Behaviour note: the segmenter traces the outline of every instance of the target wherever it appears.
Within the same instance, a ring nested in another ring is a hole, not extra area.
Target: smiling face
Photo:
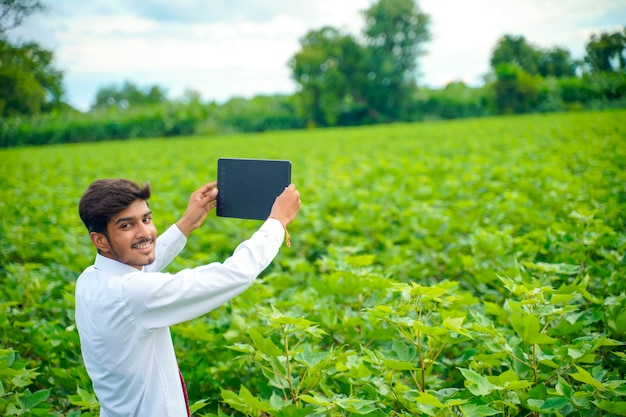
[[[102,255],[139,269],[153,262],[155,257],[155,247],[157,235],[157,231],[152,221],[152,213],[145,200],[137,199],[127,208],[111,217],[107,225],[107,234],[92,232],[90,236],[92,241]]]

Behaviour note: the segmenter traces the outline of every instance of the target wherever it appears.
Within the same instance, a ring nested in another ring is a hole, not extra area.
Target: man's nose
[[[141,236],[145,236],[150,234],[151,232],[151,224],[142,222],[140,222],[140,226],[139,227],[138,232]]]

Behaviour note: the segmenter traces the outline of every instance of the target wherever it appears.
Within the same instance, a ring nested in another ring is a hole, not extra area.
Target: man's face
[[[156,228],[152,222],[152,213],[148,206],[146,201],[138,199],[134,202],[126,209],[112,217],[107,226],[108,235],[107,244],[108,250],[104,250],[100,247],[100,253],[104,256],[134,267],[138,269],[153,262],[155,258],[155,248],[157,233]]]

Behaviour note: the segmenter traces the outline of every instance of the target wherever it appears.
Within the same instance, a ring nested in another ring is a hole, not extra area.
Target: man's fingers
[[[198,191],[200,194],[204,196],[213,190],[216,190],[217,182],[218,181],[215,181],[208,183],[201,187]]]
[[[201,195],[200,201],[199,201],[201,205],[211,205],[214,206],[216,205],[216,199],[218,192],[217,188],[209,191],[206,195]],[[209,206],[209,210],[211,207]]]
[[[218,190],[217,188],[213,188],[206,193],[206,197],[210,198],[212,200],[216,199],[217,196],[219,191]]]
[[[202,204],[206,204],[208,201],[215,200],[218,194],[217,183],[215,180],[214,182],[208,183],[203,186],[194,193],[196,197]]]

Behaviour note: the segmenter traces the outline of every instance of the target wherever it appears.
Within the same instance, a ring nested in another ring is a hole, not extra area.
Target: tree
[[[542,53],[540,50],[527,43],[524,36],[515,36],[507,34],[499,39],[497,44],[492,53],[490,61],[491,67],[495,69],[502,64],[514,64],[527,73],[534,75],[539,75],[539,63]]]
[[[42,48],[37,43],[29,43],[13,45],[7,40],[0,37],[0,114],[4,117],[22,115],[31,115],[63,108],[62,99],[64,95],[64,90],[62,84],[64,74],[53,66],[53,53]]]
[[[456,81],[447,84],[443,89],[421,89],[416,99],[417,103],[417,111],[423,116],[430,118],[456,119],[457,118],[485,116],[488,112],[488,98],[487,89],[483,87],[471,87],[460,81]]]
[[[423,53],[422,46],[429,37],[428,29],[429,17],[421,12],[413,0],[380,0],[362,13],[366,19],[365,36],[366,44],[362,46],[351,36],[331,27],[311,31],[300,41],[302,48],[290,61],[293,77],[302,87],[300,94],[304,109],[314,124],[325,126],[340,124],[360,124],[375,121],[388,121],[408,119],[416,85],[417,57]]]
[[[20,25],[27,16],[46,9],[40,0],[0,0],[0,115],[4,117],[22,115],[31,115],[63,108],[67,106],[62,102],[64,91],[62,83],[64,74],[53,66],[53,53],[44,49],[37,44],[32,42],[12,44],[5,36],[5,32]]]
[[[529,112],[535,108],[539,98],[539,90],[540,78],[524,71],[518,65],[503,63],[496,68],[496,80],[494,85],[495,103],[498,112],[502,114],[516,114]]]
[[[544,77],[552,76],[558,78],[575,76],[577,64],[570,56],[570,52],[562,48],[557,47],[553,49],[545,51],[539,56],[538,66],[539,74]]]
[[[301,86],[300,96],[303,110],[309,117],[312,123],[319,126],[332,126],[338,124],[344,115],[350,114],[360,107],[364,107],[363,89],[366,81],[365,58],[366,50],[356,42],[352,36],[345,34],[332,27],[325,27],[319,30],[310,31],[300,41],[301,51],[295,54],[289,64],[291,68],[293,77]]]
[[[429,31],[430,17],[421,12],[417,4],[412,0],[380,0],[364,12],[366,23],[364,31],[370,51],[368,69],[369,86],[367,92],[369,106],[377,112],[380,120],[396,120],[405,118],[416,87],[417,58],[424,53],[423,44],[430,39]]]
[[[97,92],[94,104],[92,106],[92,110],[110,108],[126,109],[132,106],[143,106],[163,103],[167,101],[165,90],[157,85],[155,85],[142,89],[130,81],[126,81],[119,87],[114,84],[102,87]]]
[[[0,34],[1,34],[20,25],[26,17],[39,11],[45,10],[45,7],[40,0],[0,0]]]
[[[229,130],[248,132],[259,132],[268,130],[295,129],[304,127],[303,119],[297,116],[294,103],[295,97],[291,95],[280,95],[268,96],[258,95],[251,99],[237,98],[233,98],[227,102],[211,111],[211,116],[220,127]]]
[[[559,47],[555,47],[551,49],[543,49],[530,44],[526,40],[523,36],[515,36],[507,34],[500,38],[492,53],[490,60],[491,67],[495,70],[502,64],[515,65],[526,73],[534,76],[539,75],[543,77],[554,77],[558,78],[575,76],[577,62],[572,59],[568,50]]]
[[[590,68],[592,72],[602,73],[603,72],[622,72],[626,71],[626,26],[622,31],[618,31],[611,33],[604,33],[592,35],[586,47],[587,54],[585,58],[585,62]]]

